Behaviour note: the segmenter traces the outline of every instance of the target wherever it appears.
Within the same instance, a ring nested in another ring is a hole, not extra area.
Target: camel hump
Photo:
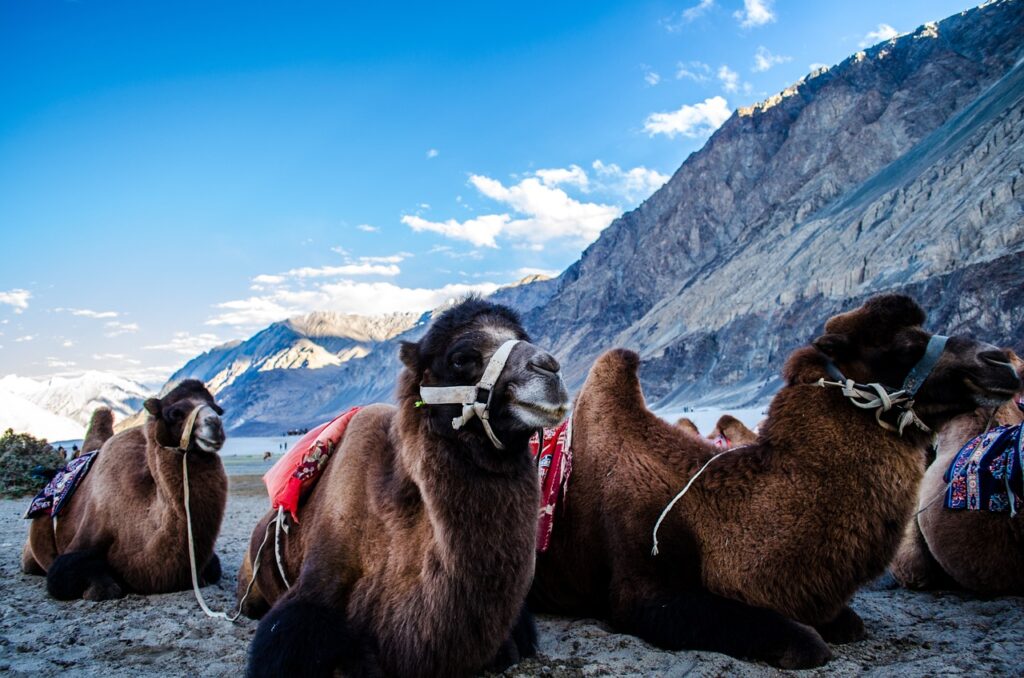
[[[89,425],[86,432],[82,447],[82,454],[86,453],[99,449],[110,438],[114,435],[113,425],[114,423],[114,416],[112,410],[108,407],[99,407],[92,413]]]
[[[628,349],[620,348],[610,350],[599,356],[594,365],[594,370],[604,372],[632,373],[635,374],[640,364],[640,358],[637,352]]]

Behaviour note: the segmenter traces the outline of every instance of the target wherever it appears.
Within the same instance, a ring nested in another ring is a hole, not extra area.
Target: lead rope
[[[711,457],[691,478],[684,487],[668,504],[662,512],[655,524],[652,535],[653,539],[652,556],[657,556],[659,552],[657,534],[661,524],[674,506],[689,490],[698,477],[718,458],[728,453],[738,449],[743,449],[743,447],[739,447],[725,450]]]
[[[285,516],[283,510],[283,506],[279,506],[277,515],[274,521],[275,525],[275,558],[280,576],[287,589],[291,588],[284,571],[280,549],[280,532],[283,529],[287,535],[289,528],[285,522]]]

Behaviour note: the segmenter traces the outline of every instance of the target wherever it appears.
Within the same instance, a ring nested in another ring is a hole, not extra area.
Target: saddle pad
[[[57,472],[54,476],[32,501],[24,517],[33,518],[46,514],[52,517],[59,516],[73,495],[78,486],[89,470],[99,451],[98,450],[80,456],[69,462],[65,468]]]
[[[572,464],[571,443],[571,417],[554,429],[544,429],[542,444],[536,434],[530,439],[530,451],[538,466],[541,494],[538,522],[537,553],[544,553],[548,549],[553,528],[555,513],[559,500],[565,501],[568,480],[571,473]]]
[[[957,510],[980,510],[994,512],[1009,512],[1014,516],[1019,507],[1024,505],[1024,482],[1021,424],[1014,426],[997,426],[968,441],[957,454],[943,478],[949,484],[945,499],[946,508]]]
[[[337,417],[313,429],[303,436],[263,477],[271,501],[272,509],[283,508],[291,517],[294,522],[298,523],[298,505],[301,497],[313,487],[322,473],[330,457],[340,444],[350,421],[361,408],[355,406]]]

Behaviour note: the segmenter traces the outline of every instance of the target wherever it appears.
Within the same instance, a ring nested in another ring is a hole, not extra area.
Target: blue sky
[[[0,0],[0,333],[0,373],[38,376],[100,368],[154,382],[213,344],[249,335],[272,321],[317,308],[362,313],[423,309],[471,289],[489,290],[535,271],[558,273],[617,215],[636,206],[662,183],[734,108],[761,100],[801,78],[815,65],[833,65],[864,46],[965,9],[961,2],[914,0],[841,3],[733,0],[666,2],[421,3],[370,7],[376,3],[94,2]]]

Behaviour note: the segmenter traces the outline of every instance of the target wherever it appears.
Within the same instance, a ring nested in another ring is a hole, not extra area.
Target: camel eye
[[[473,351],[460,351],[452,354],[450,358],[450,363],[453,369],[460,370],[467,370],[475,366],[479,359],[479,356]]]

